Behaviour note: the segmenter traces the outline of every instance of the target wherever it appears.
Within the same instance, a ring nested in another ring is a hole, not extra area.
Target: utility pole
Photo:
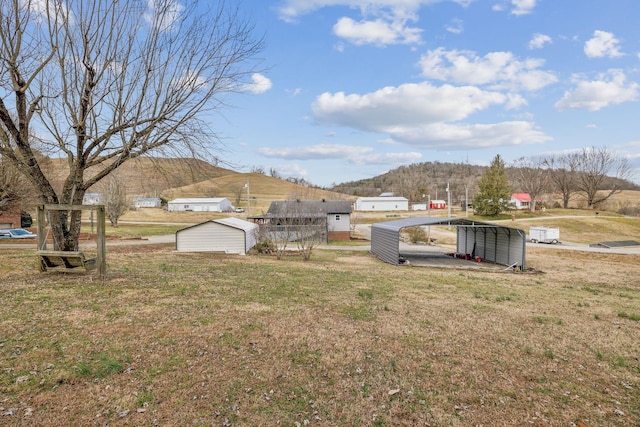
[[[448,218],[451,218],[451,198],[450,194],[449,183],[447,183],[446,191],[447,193],[447,202],[448,214]],[[449,222],[449,229],[450,227],[450,220]]]
[[[245,183],[245,187],[247,190],[247,216],[249,216],[251,215],[250,206],[250,190],[249,181],[248,179],[246,185]]]
[[[468,217],[468,205],[469,207],[468,198],[468,188],[469,187],[465,186],[465,217]]]

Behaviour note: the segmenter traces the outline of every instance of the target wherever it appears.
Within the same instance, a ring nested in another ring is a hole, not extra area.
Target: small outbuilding
[[[355,203],[355,211],[409,211],[409,203],[408,199],[404,197],[388,196],[382,196],[378,197],[359,197]]]
[[[462,218],[413,217],[392,221],[373,223],[371,230],[371,252],[383,261],[396,265],[400,264],[403,257],[400,246],[400,233],[403,228],[423,226],[450,225],[456,227],[457,232],[456,245],[456,253],[466,255],[472,258],[512,267],[521,270],[525,270],[526,234],[524,230],[499,225],[492,223],[476,221]]]
[[[246,255],[250,249],[256,245],[258,240],[258,225],[235,217],[224,218],[208,221],[182,229],[176,232],[176,250],[180,252],[220,252]]]
[[[134,207],[137,208],[160,208],[161,206],[161,199],[157,197],[141,197],[134,199]]]
[[[447,209],[447,205],[446,201],[442,200],[431,200],[430,203],[429,208],[432,209]]]
[[[233,210],[231,202],[226,198],[178,198],[168,202],[168,211],[171,212],[182,211],[205,212],[228,212]]]

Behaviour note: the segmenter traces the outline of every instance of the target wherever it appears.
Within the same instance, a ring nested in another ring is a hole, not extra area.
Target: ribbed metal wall
[[[416,217],[372,224],[371,252],[383,261],[393,264],[399,264],[400,255],[399,246],[400,229],[408,227],[430,225],[443,225],[450,224],[456,226],[457,230],[456,240],[458,253],[471,254],[479,256],[486,261],[509,266],[516,264],[519,269],[525,270],[526,240],[526,234],[524,230],[488,223],[456,218],[433,218]]]

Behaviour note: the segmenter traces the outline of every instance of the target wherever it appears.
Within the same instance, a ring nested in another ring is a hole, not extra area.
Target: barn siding
[[[210,221],[203,223],[184,229],[178,231],[176,235],[176,249],[179,251],[190,252],[219,252],[244,254],[257,243],[257,225],[233,218],[222,219]]]
[[[371,231],[371,251],[380,259],[385,262],[393,264],[399,264],[399,231],[384,226],[384,223],[380,224],[373,224]]]

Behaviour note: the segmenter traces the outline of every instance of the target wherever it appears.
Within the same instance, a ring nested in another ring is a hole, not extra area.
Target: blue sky
[[[635,181],[640,181],[640,28],[634,18],[640,16],[640,3],[633,0],[393,0],[246,0],[242,6],[255,22],[257,34],[264,34],[266,46],[262,54],[262,68],[244,93],[227,99],[234,107],[223,110],[224,120],[216,118],[213,127],[220,132],[228,149],[220,158],[245,172],[254,167],[274,169],[284,177],[299,177],[320,186],[373,177],[402,165],[432,161],[487,165],[497,153],[508,163],[520,157],[558,154],[590,146],[606,147],[629,159],[636,171]]]

